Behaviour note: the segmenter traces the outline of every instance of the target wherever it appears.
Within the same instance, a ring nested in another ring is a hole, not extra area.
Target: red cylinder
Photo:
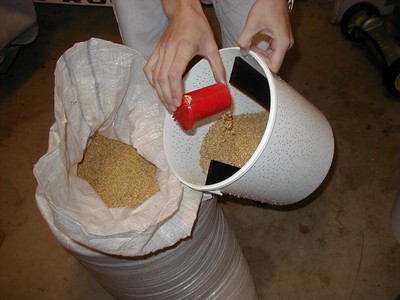
[[[175,111],[174,116],[175,119],[185,131],[193,128],[194,122],[205,118],[223,111],[231,107],[232,103],[232,99],[228,87],[224,84],[218,83],[213,85],[193,91],[184,95],[183,94],[181,106]]]

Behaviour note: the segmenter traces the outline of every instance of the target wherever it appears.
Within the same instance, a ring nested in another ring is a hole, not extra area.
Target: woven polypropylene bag
[[[236,238],[216,200],[216,199],[201,202],[198,217],[191,236],[170,248],[161,250],[153,254],[142,257],[116,257],[92,251],[74,242],[55,228],[51,228],[59,242],[72,253],[75,257],[94,277],[97,281],[117,299],[145,299],[149,300],[180,299],[193,300],[191,299],[252,300],[257,299],[255,285],[249,267]]]
[[[141,54],[127,47],[98,39],[91,40],[77,44],[66,52],[58,61],[55,73],[55,123],[50,129],[49,150],[34,167],[34,173],[38,182],[36,197],[38,206],[46,221],[74,241],[91,249],[109,254],[131,256],[147,254],[172,245],[190,235],[197,213],[202,194],[188,189],[184,195],[182,184],[171,172],[166,160],[163,148],[163,110],[153,89],[149,84],[143,72],[144,61]],[[134,146],[140,154],[157,167],[157,178],[160,190],[137,208],[108,208],[88,183],[77,176],[77,164],[82,160],[84,152],[96,132],[105,136]]]

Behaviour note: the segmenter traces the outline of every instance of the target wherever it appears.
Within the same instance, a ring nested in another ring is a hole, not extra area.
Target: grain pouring
[[[204,138],[200,150],[200,164],[204,173],[207,174],[209,166],[211,160],[215,160],[241,168],[251,157],[257,148],[264,134],[269,114],[267,110],[262,112],[234,115],[230,112],[224,113],[222,117],[215,122],[209,129]]]

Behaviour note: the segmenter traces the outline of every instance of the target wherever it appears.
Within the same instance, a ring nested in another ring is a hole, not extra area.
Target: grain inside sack
[[[210,127],[203,140],[200,151],[200,164],[204,173],[207,174],[209,166],[211,160],[215,160],[241,168],[248,161],[255,151],[259,144],[265,131],[269,114],[267,110],[262,112],[233,115],[230,112],[226,113]]]
[[[159,191],[159,187],[156,175],[157,168],[145,159],[131,146],[116,140],[107,138],[98,134],[96,134],[87,148],[84,155],[82,162],[78,164],[78,175],[89,183],[108,207],[112,208],[117,207],[128,207],[135,208]]]

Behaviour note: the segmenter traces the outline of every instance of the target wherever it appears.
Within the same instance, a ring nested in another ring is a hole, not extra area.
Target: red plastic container
[[[175,111],[174,116],[175,120],[179,123],[183,130],[188,130],[192,129],[195,122],[223,111],[231,107],[232,103],[232,99],[228,87],[224,84],[218,83],[213,85],[193,91],[184,95],[183,94],[181,106]]]

